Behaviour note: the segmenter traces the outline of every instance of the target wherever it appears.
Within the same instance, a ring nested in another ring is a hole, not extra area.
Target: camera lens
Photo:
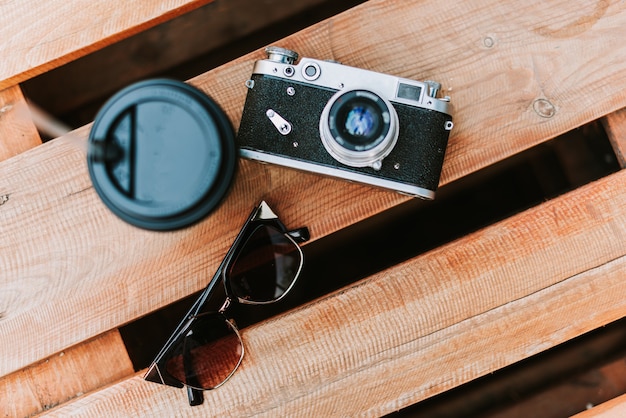
[[[335,127],[339,134],[335,139],[345,147],[357,151],[361,151],[372,148],[383,139],[380,134],[384,125],[382,120],[383,116],[379,110],[367,101],[356,99],[352,99],[351,101],[342,105],[337,111],[335,123]]]
[[[390,102],[367,90],[351,90],[346,92],[338,92],[329,101],[323,111],[320,121],[320,136],[325,147],[331,156],[340,162],[353,167],[363,167],[368,166],[379,167],[380,161],[388,155],[395,145],[398,136],[397,125],[397,114]]]

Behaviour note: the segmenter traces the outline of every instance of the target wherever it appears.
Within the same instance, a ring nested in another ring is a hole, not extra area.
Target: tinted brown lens
[[[296,278],[301,266],[302,258],[298,246],[277,229],[266,226],[261,226],[254,231],[231,264],[227,277],[231,289],[235,296],[253,302],[270,302],[279,299],[291,286]]]
[[[227,379],[237,367],[241,360],[243,349],[241,341],[235,330],[222,314],[209,314],[198,317],[193,323],[186,336],[176,348],[174,354],[166,363],[166,370],[172,377],[189,386],[200,389],[211,389],[217,387]]]

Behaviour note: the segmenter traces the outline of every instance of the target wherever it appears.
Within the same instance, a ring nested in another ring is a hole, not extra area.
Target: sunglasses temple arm
[[[183,349],[184,350],[183,359],[183,366],[186,380],[188,385],[195,386],[200,386],[199,382],[193,370],[192,359],[191,351],[189,346],[185,341]],[[202,404],[204,400],[203,392],[193,388],[187,385],[187,393],[190,406],[194,406]]]
[[[190,319],[198,314],[212,292],[214,287],[218,284],[221,276],[222,266],[222,264],[207,286],[193,304],[181,322],[177,326],[159,352],[155,357],[153,363],[159,362],[161,358],[170,348],[173,343],[179,339],[181,330],[185,327]]]
[[[197,315],[207,301],[208,297],[213,293],[213,289],[220,281],[224,269],[235,251],[240,245],[245,232],[250,224],[254,219],[259,210],[260,206],[252,211],[224,258],[220,264],[216,272],[209,283],[189,310],[183,319],[176,328],[155,358],[154,363],[160,361],[161,357],[170,350],[172,344],[179,338],[179,334],[190,318]],[[298,243],[304,242],[310,240],[310,234],[307,227],[304,227],[285,232]],[[287,230],[282,223],[275,217],[275,221],[279,223],[284,230]]]
[[[208,297],[213,293],[213,289],[220,281],[222,273],[235,250],[240,244],[243,238],[244,232],[258,211],[256,207],[249,216],[218,268],[216,272],[209,283],[201,293],[197,300],[193,304],[183,319],[172,333],[152,363],[157,363],[169,350],[171,345],[179,338],[179,334],[190,318],[197,315],[207,301]]]
[[[203,391],[196,389],[187,386],[187,394],[190,406],[194,406],[201,405],[204,401],[204,396]]]
[[[179,338],[179,334],[190,318],[195,316],[199,313],[213,291],[214,287],[219,283],[223,272],[234,251],[238,248],[243,238],[244,233],[258,209],[255,209],[251,214],[247,220],[223,259],[211,280],[193,304],[183,319],[172,333],[160,351],[155,358],[154,363],[158,362],[163,355],[169,351],[171,345]]]
[[[192,306],[186,317],[188,318],[198,314],[212,292],[216,284],[220,282],[220,279],[227,264],[232,257],[234,252],[240,246],[244,236],[244,234],[253,219],[259,208],[257,207],[251,213],[239,232],[231,246],[222,260],[215,274],[207,286]]]

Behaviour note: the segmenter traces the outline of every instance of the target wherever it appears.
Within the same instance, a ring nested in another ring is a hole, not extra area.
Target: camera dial
[[[288,49],[274,46],[270,46],[264,49],[270,61],[287,64],[294,64],[298,57],[298,53]]]
[[[338,91],[327,103],[320,117],[319,128],[321,140],[328,153],[336,160],[346,165],[354,167],[371,167],[379,171],[383,160],[393,149],[398,139],[398,118],[395,110],[389,101],[368,90],[362,89],[353,89],[346,91]]]

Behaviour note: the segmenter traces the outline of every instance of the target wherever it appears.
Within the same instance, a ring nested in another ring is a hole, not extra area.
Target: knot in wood
[[[549,100],[541,98],[543,99],[538,99],[534,101],[533,106],[534,111],[540,116],[544,118],[552,118],[556,113],[556,108]]]

